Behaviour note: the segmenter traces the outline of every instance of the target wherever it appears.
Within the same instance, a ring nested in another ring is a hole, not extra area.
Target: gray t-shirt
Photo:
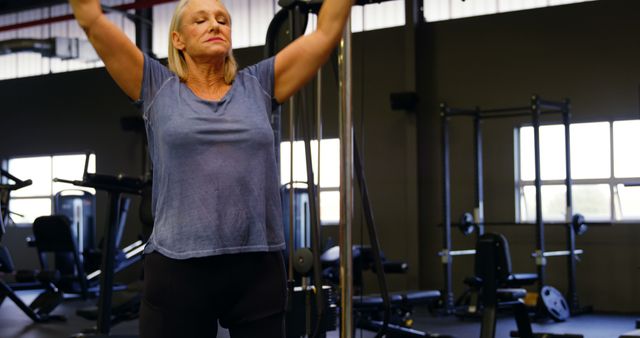
[[[233,253],[283,250],[285,246],[283,233],[282,216],[273,133],[268,119],[274,105],[274,59],[270,58],[239,71],[230,89],[220,101],[210,101],[199,98],[172,72],[155,60],[145,55],[141,100],[141,105],[146,126],[150,155],[154,166],[153,177],[152,211],[155,218],[154,229],[145,249],[146,253],[156,250],[169,258],[180,259]]]

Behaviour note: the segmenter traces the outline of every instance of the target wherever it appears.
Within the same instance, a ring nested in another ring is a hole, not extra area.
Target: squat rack
[[[568,256],[568,301],[572,314],[580,308],[577,295],[575,279],[577,256],[584,251],[575,248],[576,231],[586,229],[582,216],[573,214],[572,197],[572,184],[570,160],[570,131],[571,115],[569,98],[559,102],[545,100],[537,95],[532,95],[529,106],[483,110],[478,107],[474,109],[458,109],[449,107],[445,102],[440,105],[441,125],[441,141],[443,180],[443,248],[439,253],[443,267],[444,276],[443,299],[443,306],[446,313],[452,313],[454,309],[454,299],[452,283],[452,257],[475,254],[475,250],[452,250],[451,229],[451,209],[449,129],[449,119],[456,117],[473,117],[474,139],[475,197],[472,223],[481,236],[485,225],[503,225],[508,223],[487,223],[484,218],[484,201],[482,135],[481,122],[486,119],[493,119],[523,117],[530,117],[534,132],[535,177],[534,182],[536,194],[536,220],[535,224],[536,240],[536,250],[532,256],[536,258],[538,292],[545,285],[546,275],[546,258],[553,256]],[[568,250],[560,251],[545,251],[545,235],[542,214],[540,152],[540,136],[539,132],[542,115],[553,115],[560,114],[564,125],[565,145],[565,158],[566,174],[565,178],[566,194],[566,221],[558,224],[566,225]]]

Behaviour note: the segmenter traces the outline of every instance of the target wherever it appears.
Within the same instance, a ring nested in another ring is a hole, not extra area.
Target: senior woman
[[[140,335],[147,338],[176,337],[217,337],[217,321],[229,330],[232,337],[284,337],[284,311],[286,300],[286,285],[282,251],[284,247],[281,210],[272,132],[268,117],[273,107],[285,101],[311,79],[328,57],[340,38],[353,0],[326,0],[320,12],[316,31],[293,42],[275,56],[239,71],[232,54],[231,16],[219,0],[181,0],[177,5],[170,28],[169,69],[141,52],[101,11],[99,0],[70,0],[75,17],[103,61],[108,72],[128,97],[139,102],[146,125],[150,153],[154,166],[152,206],[155,219],[154,230],[145,249],[145,284],[140,321]]]

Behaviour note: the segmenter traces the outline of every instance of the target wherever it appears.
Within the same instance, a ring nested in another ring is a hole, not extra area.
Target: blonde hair
[[[176,74],[180,79],[182,81],[186,81],[188,74],[188,68],[182,51],[176,48],[173,44],[172,35],[174,31],[178,32],[181,25],[182,13],[189,0],[180,0],[174,12],[171,22],[169,30],[168,64],[170,70]],[[224,61],[224,80],[226,84],[230,84],[234,81],[237,71],[238,66],[231,49],[230,49]],[[221,2],[218,0],[211,0],[216,1]]]

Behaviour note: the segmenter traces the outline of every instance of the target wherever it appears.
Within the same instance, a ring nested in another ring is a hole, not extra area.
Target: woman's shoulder
[[[257,81],[263,89],[268,93],[272,92],[274,74],[273,71],[273,67],[274,57],[269,57],[271,58],[264,59],[258,62],[244,68],[239,71],[236,80],[245,81]]]
[[[237,73],[241,74],[258,77],[264,73],[274,72],[273,71],[274,57],[271,57],[264,59],[243,68]]]
[[[150,72],[162,74],[166,76],[176,76],[168,67],[166,59],[162,60],[163,59],[158,59],[144,52],[144,68]]]

